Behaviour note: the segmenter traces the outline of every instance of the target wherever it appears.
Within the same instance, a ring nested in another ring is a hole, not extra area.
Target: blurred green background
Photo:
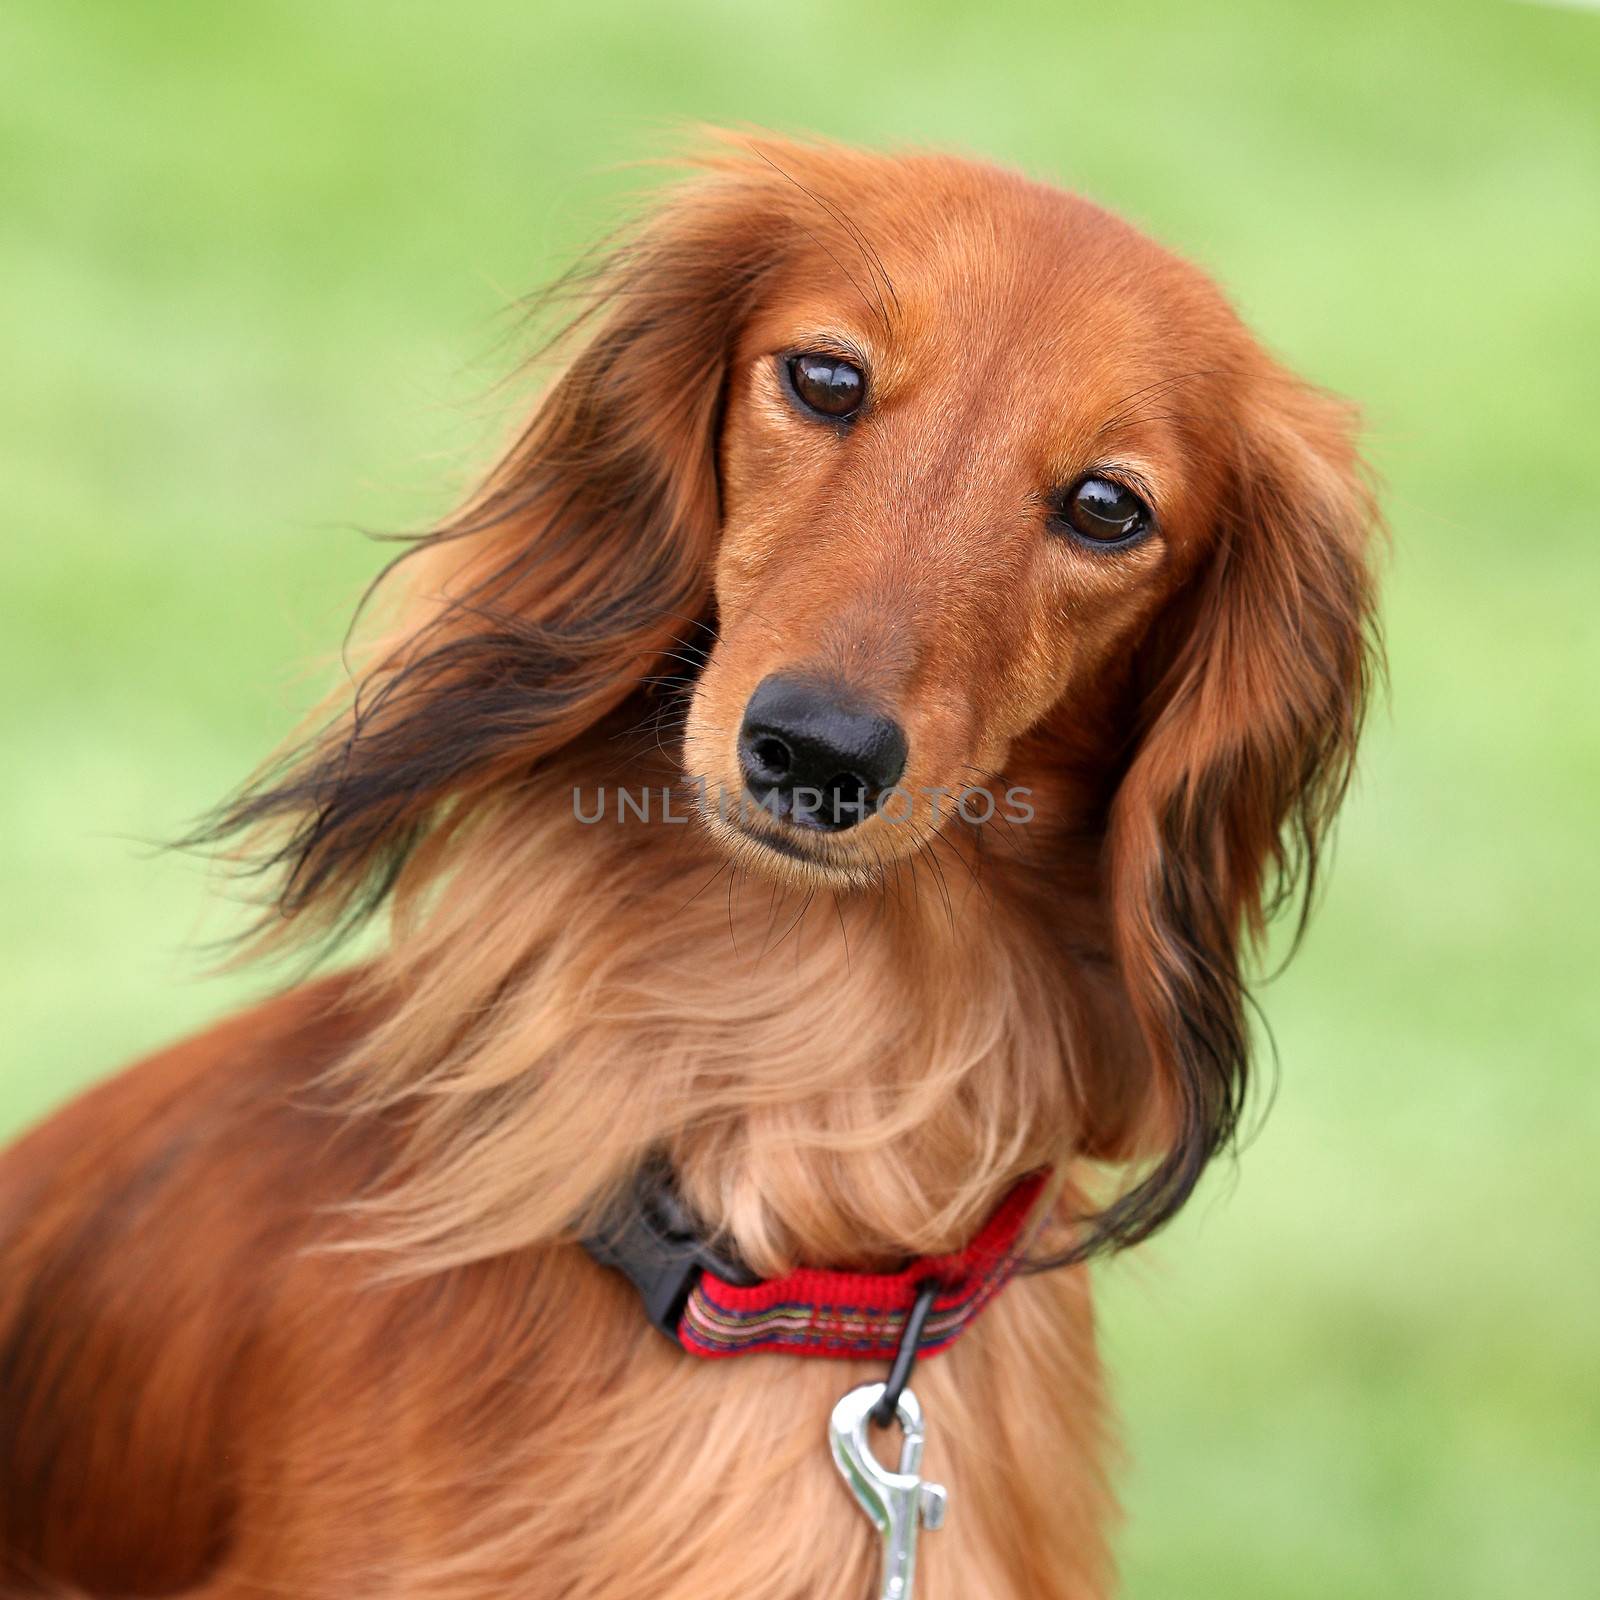
[[[929,142],[983,153],[1083,189],[1211,267],[1264,337],[1311,377],[1361,400],[1395,535],[1387,595],[1393,695],[1374,720],[1323,911],[1299,960],[1262,994],[1282,1058],[1281,1092],[1257,1139],[1156,1245],[1101,1270],[1106,1350],[1127,1422],[1125,1589],[1131,1597],[1580,1596],[1600,1583],[1600,1003],[1596,938],[1600,648],[1600,12],[1519,4],[1033,8],[1000,3],[613,4],[56,4],[0,12],[0,753],[0,1136],[130,1057],[235,1004],[265,979],[201,980],[193,940],[232,928],[193,862],[150,852],[242,777],[320,691],[355,592],[383,557],[355,528],[417,527],[446,505],[505,418],[489,387],[516,352],[504,306],[568,261],[642,181],[621,163],[662,150],[680,119],[757,123],[871,142]]]

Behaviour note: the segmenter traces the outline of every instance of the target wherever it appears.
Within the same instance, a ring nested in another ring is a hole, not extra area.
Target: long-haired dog
[[[918,1600],[1103,1596],[1111,1588],[1108,1426],[1084,1261],[1143,1239],[1175,1213],[1236,1127],[1247,1078],[1247,956],[1273,907],[1309,884],[1348,775],[1374,661],[1369,498],[1344,406],[1298,381],[1261,350],[1205,275],[1077,196],[968,160],[747,138],[723,143],[632,232],[583,270],[560,369],[526,428],[462,512],[403,555],[350,699],[223,813],[216,832],[273,875],[266,944],[318,948],[383,910],[388,933],[373,957],[287,992],[106,1082],[22,1140],[0,1164],[0,1592],[117,1595],[794,1599],[874,1594],[878,1540],[828,1460],[824,1428],[840,1391],[884,1374],[881,1359],[694,1361],[650,1326],[630,1285],[579,1247],[650,1162],[664,1164],[706,1235],[764,1280],[803,1265],[867,1272],[965,1247],[1022,1177],[1048,1171],[1020,1271],[953,1348],[916,1367],[931,1472],[950,1487],[949,1526],[924,1545]]]

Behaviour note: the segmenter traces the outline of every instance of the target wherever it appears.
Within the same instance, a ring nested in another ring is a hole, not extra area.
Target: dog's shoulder
[[[0,1155],[0,1577],[41,1568],[86,1585],[135,1571],[152,1582],[186,1584],[207,1560],[225,1512],[228,1434],[271,1303],[331,1207],[351,1191],[375,1156],[338,1137],[339,1122],[318,1105],[318,1079],[363,1024],[349,977],[294,988],[136,1064],[75,1099]]]

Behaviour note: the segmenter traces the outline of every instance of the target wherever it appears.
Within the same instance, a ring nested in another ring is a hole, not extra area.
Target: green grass
[[[414,526],[444,505],[495,426],[481,399],[505,363],[503,305],[559,267],[640,180],[617,164],[658,149],[675,120],[748,121],[877,142],[927,141],[986,153],[1083,188],[1206,263],[1293,364],[1364,402],[1396,540],[1387,595],[1394,692],[1374,723],[1323,912],[1299,961],[1263,995],[1283,1060],[1278,1103],[1235,1173],[1222,1172],[1163,1241],[1101,1272],[1105,1340],[1128,1423],[1126,1590],[1136,1598],[1589,1595],[1600,1567],[1599,994],[1596,972],[1600,506],[1600,13],[1525,5],[1045,7],[843,3],[541,6],[54,4],[9,6],[0,22],[0,568],[4,778],[0,795],[0,955],[7,1048],[0,1074],[0,1132],[11,1131],[98,1073],[236,1003],[256,979],[199,980],[191,939],[225,929],[193,864],[139,844],[171,836],[248,770],[313,698],[355,591],[382,555],[351,528]]]

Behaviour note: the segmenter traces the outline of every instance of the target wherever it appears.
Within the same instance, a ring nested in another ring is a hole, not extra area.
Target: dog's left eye
[[[1091,475],[1079,480],[1068,492],[1061,503],[1060,518],[1082,539],[1099,545],[1130,543],[1149,528],[1152,520],[1150,510],[1139,497],[1123,485],[1105,478]]]
[[[818,353],[806,353],[790,357],[787,366],[790,382],[795,394],[806,409],[833,420],[847,420],[860,408],[865,390],[865,376],[858,367],[835,356]]]

